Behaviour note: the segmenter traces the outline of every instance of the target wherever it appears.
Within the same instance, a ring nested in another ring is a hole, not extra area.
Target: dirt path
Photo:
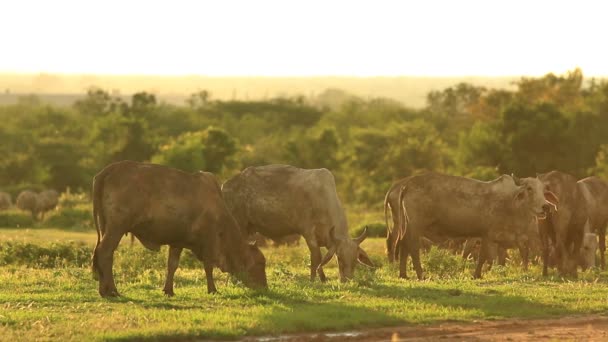
[[[555,340],[564,341],[608,341],[608,316],[593,315],[589,316],[566,317],[552,319],[530,320],[514,319],[495,321],[480,321],[469,323],[446,323],[430,325],[407,326],[373,329],[340,333],[322,333],[259,337],[251,337],[241,340],[249,342],[276,342],[317,341],[321,342],[338,341],[426,341],[430,340],[453,341],[521,341],[532,340],[551,341]]]

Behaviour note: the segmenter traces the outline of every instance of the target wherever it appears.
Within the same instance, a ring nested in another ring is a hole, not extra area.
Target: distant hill
[[[440,90],[462,82],[493,88],[512,89],[512,83],[520,77],[410,77],[406,76],[392,77],[219,77],[193,76],[116,76],[108,75],[0,74],[0,104],[15,103],[21,95],[36,94],[45,102],[56,104],[70,104],[85,94],[88,88],[97,87],[125,96],[141,91],[148,91],[156,94],[161,100],[171,103],[182,103],[191,94],[200,90],[208,90],[214,99],[230,99],[249,100],[298,95],[309,97],[318,95],[328,89],[340,89],[352,94],[366,98],[375,97],[384,97],[394,99],[410,107],[418,108],[424,106],[427,93],[432,90]]]

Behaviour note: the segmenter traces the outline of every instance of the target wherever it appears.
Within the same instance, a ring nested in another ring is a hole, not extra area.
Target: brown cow
[[[482,266],[490,255],[489,244],[493,242],[506,245],[515,243],[520,244],[527,243],[533,231],[531,223],[536,217],[545,217],[544,210],[550,204],[557,206],[557,200],[553,194],[545,191],[542,183],[537,178],[527,178],[522,180],[520,185],[515,184],[513,177],[504,175],[493,181],[485,182],[463,177],[453,176],[432,172],[410,177],[401,187],[399,198],[398,213],[400,219],[398,244],[401,249],[399,253],[400,263],[400,277],[407,277],[406,270],[407,255],[411,255],[418,278],[422,280],[422,271],[419,254],[419,242],[421,237],[428,233],[441,236],[458,237],[482,237],[481,252],[475,272],[475,277],[480,279]]]
[[[165,166],[129,161],[124,161],[111,164],[98,173],[93,180],[93,214],[98,234],[98,241],[93,253],[92,268],[99,281],[99,292],[101,296],[119,296],[112,274],[113,253],[125,233],[130,232],[148,249],[159,250],[161,245],[170,245],[168,272],[164,290],[167,295],[173,295],[173,276],[182,248],[188,248],[203,264],[206,275],[208,292],[216,292],[212,271],[215,265],[243,280],[246,285],[266,287],[265,262],[264,256],[257,247],[248,245],[235,220],[226,207],[216,178],[208,173],[198,172],[191,174]]]
[[[0,210],[4,210],[9,209],[12,205],[11,197],[9,193],[4,192],[0,192]]]

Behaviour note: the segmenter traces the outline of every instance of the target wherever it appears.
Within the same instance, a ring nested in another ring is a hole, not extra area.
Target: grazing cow
[[[215,176],[204,172],[188,173],[164,166],[130,161],[112,163],[97,174],[93,182],[93,213],[98,235],[97,245],[94,250],[92,264],[94,274],[99,278],[99,292],[101,296],[119,296],[112,274],[113,253],[125,233],[130,232],[148,249],[159,250],[161,245],[170,245],[169,260],[164,292],[168,295],[173,295],[173,275],[177,266],[181,250],[188,247],[203,264],[207,280],[208,293],[216,292],[212,271],[215,265],[243,280],[246,285],[254,287],[266,287],[265,262],[264,256],[257,247],[248,245],[236,222],[223,201],[219,185]]]
[[[40,214],[40,219],[43,220],[45,213],[51,210],[55,209],[59,201],[59,193],[54,190],[45,190],[37,195],[37,210]]]
[[[577,181],[573,175],[558,171],[551,171],[547,173],[537,175],[538,179],[544,183],[546,191],[551,191],[558,197],[560,204],[559,211],[549,209],[546,220],[540,220],[538,226],[543,248],[543,275],[547,276],[548,271],[550,245],[555,248],[555,260],[560,275],[577,276],[577,266],[588,216],[588,205],[584,194],[585,190],[583,185]]]
[[[10,194],[5,192],[0,192],[0,210],[5,210],[10,208],[12,204],[12,202]]]
[[[29,190],[25,190],[20,192],[16,200],[16,205],[19,209],[30,212],[32,217],[34,220],[38,219],[39,208],[38,203],[37,194],[33,191]]]
[[[526,244],[530,235],[534,233],[531,223],[536,218],[545,216],[544,210],[550,204],[557,207],[557,198],[550,192],[544,192],[544,185],[537,178],[528,178],[521,180],[521,185],[517,185],[512,176],[504,175],[492,181],[484,182],[468,178],[431,172],[411,177],[401,186],[399,197],[398,213],[401,217],[396,247],[400,247],[400,277],[406,278],[406,257],[410,255],[419,280],[423,278],[419,254],[419,242],[421,237],[428,233],[441,236],[458,237],[482,237],[481,251],[475,272],[475,278],[480,278],[482,266],[490,255],[490,243],[494,242],[504,246],[515,243]]]
[[[242,229],[251,235],[257,232],[274,240],[294,233],[303,236],[311,253],[310,279],[314,281],[317,272],[321,281],[326,281],[322,266],[331,260],[333,256],[337,255],[341,282],[353,277],[355,265],[357,261],[369,266],[374,266],[359,244],[366,238],[366,232],[354,240],[349,237],[346,217],[337,193],[334,178],[331,172],[326,169],[302,169],[286,165],[269,165],[257,167],[249,167],[223,184],[222,189],[225,201]],[[327,247],[329,252],[322,258],[320,247]]]
[[[599,242],[600,260],[600,267],[603,271],[606,267],[605,261],[606,241],[606,228],[608,224],[608,183],[600,178],[593,176],[578,181],[578,184],[582,185],[583,193],[586,200],[588,215],[590,226],[590,232],[596,231]]]

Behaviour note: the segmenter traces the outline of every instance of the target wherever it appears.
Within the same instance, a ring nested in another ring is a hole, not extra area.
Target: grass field
[[[341,285],[337,280],[337,269],[335,259],[326,268],[330,281],[325,284],[308,281],[308,251],[302,242],[300,246],[262,249],[267,257],[269,290],[255,291],[245,288],[216,269],[215,273],[219,294],[206,294],[205,279],[201,266],[189,255],[185,255],[176,275],[176,297],[166,298],[161,290],[164,281],[166,248],[160,254],[147,251],[137,244],[131,248],[126,237],[116,253],[114,270],[121,297],[117,299],[101,299],[97,293],[97,282],[92,279],[88,261],[96,237],[94,232],[65,232],[55,229],[0,229],[0,340],[69,340],[184,339],[207,338],[232,339],[247,335],[262,335],[312,331],[334,331],[396,325],[429,323],[441,321],[468,321],[484,319],[552,317],[577,314],[608,313],[608,273],[591,270],[579,275],[579,279],[541,278],[539,266],[533,266],[526,274],[516,265],[517,257],[505,267],[496,266],[481,280],[471,280],[473,263],[465,261],[444,251],[433,249],[422,258],[428,280],[423,281],[398,279],[396,267],[386,264],[383,251],[384,241],[378,238],[365,240],[363,247],[380,267],[374,270],[358,268],[354,281]]]

